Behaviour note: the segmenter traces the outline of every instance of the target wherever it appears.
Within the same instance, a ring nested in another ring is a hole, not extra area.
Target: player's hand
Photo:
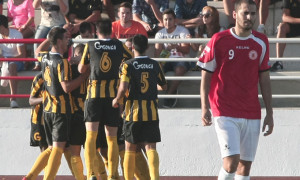
[[[202,116],[201,121],[202,119],[202,125],[204,126],[208,126],[212,125],[212,118],[211,113],[208,108],[207,110],[203,109],[202,109]]]
[[[112,107],[114,108],[118,108],[119,106],[119,104],[117,98],[114,98],[112,102]]]
[[[265,118],[263,123],[262,132],[266,132],[264,134],[264,136],[266,136],[270,135],[273,131],[274,125],[273,117],[274,116],[270,115],[267,114]],[[268,128],[266,131],[266,127],[268,126]]]

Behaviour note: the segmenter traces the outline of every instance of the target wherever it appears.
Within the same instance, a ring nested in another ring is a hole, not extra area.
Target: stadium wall
[[[160,125],[162,137],[162,142],[158,144],[158,150],[160,158],[160,176],[217,176],[219,170],[221,166],[220,155],[214,127],[203,127],[200,121],[201,109],[172,109],[174,110],[159,109],[160,121]],[[251,174],[254,176],[294,176],[292,177],[300,176],[300,158],[299,154],[300,148],[300,123],[299,119],[300,113],[300,109],[296,108],[287,108],[283,109],[274,109],[274,113],[275,125],[274,132],[270,137],[265,137],[261,134],[258,150]],[[29,171],[39,153],[39,148],[34,148],[29,146],[30,119],[30,109],[6,109],[2,108],[0,112],[0,176],[11,175],[19,176],[24,175]],[[71,175],[66,162],[63,157],[61,167],[57,175]],[[263,116],[264,118],[264,111],[262,111]]]

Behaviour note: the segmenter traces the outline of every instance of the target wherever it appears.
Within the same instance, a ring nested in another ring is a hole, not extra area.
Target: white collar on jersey
[[[136,56],[138,57],[134,57],[137,58],[148,58],[148,56]]]
[[[233,26],[230,30],[230,33],[236,38],[240,40],[246,40],[252,37],[253,36],[252,31],[251,29],[251,34],[249,36],[245,37],[241,37],[237,35],[233,32],[233,28],[234,28]]]
[[[49,54],[57,54],[61,56],[62,57],[63,57],[60,53],[54,52],[49,51]]]

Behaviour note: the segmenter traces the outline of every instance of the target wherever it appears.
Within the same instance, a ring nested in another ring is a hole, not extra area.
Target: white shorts
[[[253,161],[256,153],[260,131],[260,119],[250,119],[226,117],[222,116],[214,118],[215,124],[215,128],[217,135],[221,152],[222,158],[238,154],[240,154],[240,159],[247,161]]]

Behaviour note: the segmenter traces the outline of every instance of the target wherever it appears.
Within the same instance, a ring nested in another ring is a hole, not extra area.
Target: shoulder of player
[[[254,30],[252,30],[252,35],[255,37],[260,39],[264,41],[268,41],[268,37],[264,34],[256,31]]]

